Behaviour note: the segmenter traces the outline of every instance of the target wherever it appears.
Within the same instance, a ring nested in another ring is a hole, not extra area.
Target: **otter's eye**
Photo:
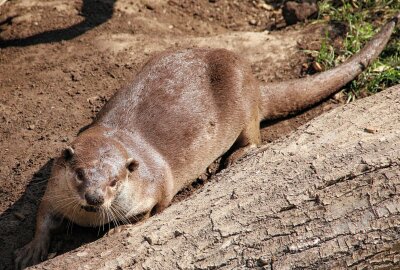
[[[117,180],[115,179],[111,181],[109,185],[111,186],[109,187],[115,187],[117,183]]]
[[[85,175],[84,176],[84,171],[81,169],[77,169],[76,172],[76,176],[79,181],[84,181]]]
[[[132,158],[129,158],[126,163],[126,167],[129,172],[131,173],[133,172],[138,168],[139,164],[137,161]]]

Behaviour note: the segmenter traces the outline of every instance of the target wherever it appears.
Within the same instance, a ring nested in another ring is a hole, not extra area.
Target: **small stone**
[[[309,18],[316,18],[318,15],[318,5],[317,5],[315,0],[302,0],[299,4],[295,1],[286,1],[282,9],[282,13],[287,25],[290,25],[295,24],[298,22],[303,22],[307,20]]]
[[[82,78],[80,74],[76,73],[72,73],[71,76],[72,81],[80,81]]]
[[[249,22],[249,24],[254,26],[257,25],[257,21],[254,19],[250,19]]]
[[[145,7],[150,10],[154,10],[156,8],[152,5],[154,4],[148,3],[147,4],[146,2]]]
[[[169,29],[173,29],[175,27],[173,25],[169,25],[168,27]]]
[[[333,99],[339,102],[345,102],[346,98],[344,93],[342,92],[344,91],[341,91],[337,93],[333,96]]]
[[[35,125],[33,124],[32,124],[28,126],[28,130],[34,130],[35,129]]]
[[[274,9],[273,6],[270,5],[265,3],[262,3],[258,6],[261,8],[266,10],[271,11]]]
[[[151,246],[153,242],[151,238],[152,237],[147,236],[144,236],[144,240],[150,244]]]
[[[76,255],[79,257],[84,257],[88,255],[89,254],[85,251],[80,251],[82,252],[78,252]]]
[[[372,127],[368,127],[364,129],[365,132],[373,134],[378,132],[378,129]]]
[[[238,196],[234,190],[233,190],[230,197],[231,200],[239,198],[238,197]]]
[[[88,97],[87,102],[89,102],[89,104],[93,105],[96,103],[94,102],[100,99],[100,97],[98,96],[94,96],[89,98]]]
[[[271,262],[272,261],[266,258],[260,257],[257,261],[257,266],[261,266],[262,267],[270,264]]]
[[[175,238],[176,237],[180,237],[179,236],[183,235],[183,232],[178,230],[177,229],[174,233]]]

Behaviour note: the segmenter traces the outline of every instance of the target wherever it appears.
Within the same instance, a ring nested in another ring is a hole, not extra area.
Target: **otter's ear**
[[[129,158],[126,163],[126,167],[128,170],[128,171],[132,173],[134,171],[138,168],[139,164],[137,161],[132,158]]]
[[[72,147],[66,147],[62,152],[62,154],[63,158],[67,161],[71,160],[74,154],[74,151]]]

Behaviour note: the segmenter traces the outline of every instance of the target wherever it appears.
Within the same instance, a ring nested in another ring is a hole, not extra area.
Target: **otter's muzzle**
[[[85,195],[85,199],[88,205],[93,206],[99,206],[103,204],[104,202],[104,195],[97,192],[89,193],[88,191]]]

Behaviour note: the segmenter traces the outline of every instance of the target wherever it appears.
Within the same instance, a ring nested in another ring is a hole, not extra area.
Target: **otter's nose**
[[[86,202],[90,205],[94,206],[98,206],[104,203],[104,198],[101,194],[97,193],[86,193],[85,196]]]

